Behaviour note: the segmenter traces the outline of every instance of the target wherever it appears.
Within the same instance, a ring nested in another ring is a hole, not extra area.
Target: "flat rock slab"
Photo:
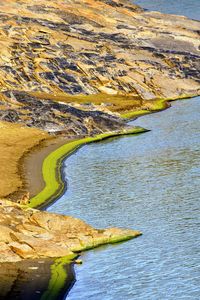
[[[131,239],[142,234],[138,231],[124,229],[112,228],[103,230],[95,229],[81,220],[72,217],[48,213],[25,207],[7,200],[1,199],[0,202],[0,262],[16,262],[25,259],[48,258],[66,257],[73,258],[77,255],[78,252],[88,249],[91,249],[100,245],[118,242]]]

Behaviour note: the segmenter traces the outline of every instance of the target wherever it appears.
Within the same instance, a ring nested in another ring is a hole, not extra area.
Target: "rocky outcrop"
[[[19,91],[8,91],[4,93],[4,102],[2,102],[2,110],[0,110],[0,119],[4,121],[23,124],[29,127],[36,127],[52,134],[63,134],[69,137],[85,135],[92,135],[101,133],[107,131],[119,129],[125,126],[124,121],[117,116],[113,114],[103,112],[100,108],[90,105],[83,109],[83,106],[79,108],[75,106],[61,102],[56,102],[49,99],[39,99],[25,92]]]
[[[2,2],[0,6],[1,19],[0,24],[1,63],[0,74],[1,91],[11,90],[38,91],[49,93],[63,92],[67,94],[95,94],[101,92],[112,94],[118,93],[138,95],[145,99],[153,98],[158,96],[167,97],[196,91],[199,87],[199,60],[200,56],[199,43],[199,22],[176,16],[171,16],[153,12],[147,12],[127,1],[122,0],[104,1],[85,0],[77,1],[65,0],[53,1],[50,5],[48,0],[32,0],[31,2],[11,0]]]
[[[113,243],[133,238],[142,234],[138,231],[113,228],[102,230],[95,229],[78,219],[67,216],[52,214],[25,207],[6,200],[1,199],[0,202],[0,263],[5,262],[16,262],[25,259],[48,258],[65,257],[74,258],[78,252],[96,247],[103,244]]]
[[[199,85],[200,75],[199,22],[178,16],[172,16],[154,12],[147,12],[125,0],[114,0],[110,1],[100,0],[83,0],[79,1],[63,0],[56,1],[40,0],[25,1],[9,0],[0,3],[0,44],[1,48],[0,59],[0,119],[11,122],[16,122],[39,128],[51,132],[64,132],[68,135],[89,134],[94,134],[108,129],[112,130],[121,126],[120,119],[102,112],[102,107],[95,107],[90,103],[96,101],[95,96],[100,93],[107,95],[129,96],[135,99],[145,101],[150,99],[176,97],[187,95],[196,95],[200,93]],[[71,98],[71,104],[54,103],[50,100],[52,96],[58,100],[61,94],[63,99],[68,99],[69,95],[95,95],[92,101],[77,108],[74,102],[81,100]],[[103,102],[107,102],[109,110],[109,102],[105,95]],[[91,126],[87,126],[89,117]],[[137,106],[146,104],[138,102]],[[126,109],[133,107],[127,104]],[[40,93],[40,100],[36,96]]]

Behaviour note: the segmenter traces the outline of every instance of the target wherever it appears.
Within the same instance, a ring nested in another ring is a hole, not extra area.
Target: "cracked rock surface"
[[[105,131],[121,129],[126,124],[116,115],[101,110],[94,106],[90,105],[88,109],[83,109],[73,105],[53,101],[49,99],[39,99],[25,92],[19,91],[8,91],[4,93],[4,99],[2,102],[2,110],[0,110],[0,119],[4,121],[24,124],[29,127],[33,127],[41,129],[49,133],[63,134],[71,137],[85,135],[92,135],[101,133]]]
[[[195,91],[199,82],[199,65],[200,51],[199,47],[200,23],[183,17],[166,15],[160,13],[144,11],[137,6],[123,0],[104,1],[84,0],[79,1],[63,0],[55,1],[39,0],[26,1],[11,0],[0,2],[0,42],[1,46],[0,65],[0,81],[1,91],[9,90],[40,91],[49,93],[61,91],[70,94],[94,94],[102,91],[106,93],[115,93],[136,94],[147,99],[159,95],[168,97],[183,92]],[[172,82],[172,87],[168,85]]]
[[[70,95],[92,95],[99,94],[131,96],[145,101],[151,99],[196,95],[200,93],[199,85],[200,77],[200,23],[185,17],[168,15],[155,12],[147,12],[125,0],[76,0],[61,0],[57,1],[39,0],[28,1],[22,0],[8,0],[0,2],[0,119],[7,121],[22,123],[48,131],[65,131],[69,135],[86,134],[90,133],[94,134],[106,129],[112,129],[122,126],[116,116],[112,117],[101,110],[90,105],[83,107],[74,107],[74,102],[67,106],[37,99],[34,94],[41,93],[54,96],[61,94],[66,97]],[[88,117],[90,118],[91,128],[87,127]]]

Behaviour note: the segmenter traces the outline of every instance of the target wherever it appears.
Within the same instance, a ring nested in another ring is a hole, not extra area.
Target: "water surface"
[[[132,2],[152,11],[159,11],[163,13],[182,15],[183,15],[193,19],[200,20],[200,1],[198,0],[175,0],[177,1],[171,0],[133,0]]]
[[[200,239],[199,230],[200,166],[200,96],[191,100],[184,100],[174,103],[172,108],[162,112],[139,118],[134,124],[153,130],[147,133],[89,145],[84,147],[74,155],[66,160],[64,169],[68,180],[68,190],[64,196],[48,210],[55,212],[68,214],[83,219],[97,228],[112,226],[118,226],[138,229],[143,232],[143,236],[129,242],[102,248],[88,252],[83,255],[84,264],[76,268],[77,281],[67,299],[74,300],[84,300],[88,299],[101,300],[134,300],[163,299],[161,300],[187,299],[196,300],[200,298],[199,281],[200,271],[199,267],[200,263],[199,249]]]

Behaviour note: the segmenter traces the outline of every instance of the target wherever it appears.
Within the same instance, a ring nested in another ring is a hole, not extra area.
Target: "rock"
[[[37,255],[35,251],[31,247],[26,244],[15,242],[13,242],[9,244],[10,247],[12,251],[21,257],[21,258],[26,259],[32,258],[32,259],[36,257],[37,257]]]
[[[80,232],[88,233],[88,234],[94,231],[92,227],[88,225],[84,222],[78,219],[68,216],[59,215],[55,214],[50,214],[46,212],[43,212],[35,210],[31,217],[30,218],[31,221],[33,221],[43,228],[52,232],[57,233],[61,232],[66,234],[70,233],[71,234],[76,235]]]
[[[9,228],[9,221],[7,226],[3,225],[0,225],[0,242],[2,242],[7,243],[12,242],[11,233],[15,233],[14,232],[13,230]]]
[[[12,101],[9,105],[13,106],[13,110],[18,117],[19,118],[13,118],[7,119],[5,121],[22,123],[30,127],[36,127],[44,130],[52,134],[59,134],[63,132],[67,135],[72,136],[86,134],[91,135],[95,133],[97,134],[103,132],[101,131],[119,129],[125,126],[125,124],[117,115],[106,112],[99,106],[95,106],[91,105],[83,108],[83,106],[75,104],[59,103],[50,100],[51,96],[50,94],[48,99],[43,99],[39,100],[37,97],[33,96],[26,92],[18,91],[6,91],[4,94],[6,101],[2,113],[0,109],[0,119],[5,120],[5,116],[9,112],[7,100]],[[27,192],[19,201],[23,204],[27,204],[29,200],[29,195]],[[14,97],[15,101],[13,104],[13,98]]]
[[[79,265],[83,264],[83,261],[79,259],[77,259],[76,258],[75,263]]]
[[[30,198],[30,194],[28,191],[27,193],[23,195],[23,196],[18,202],[19,204],[23,205],[27,205],[31,202],[29,200]]]
[[[11,248],[8,244],[0,242],[0,263],[11,262],[16,262],[21,260],[21,257],[17,255],[17,254],[13,252]]]
[[[23,205],[21,205],[0,198],[0,262],[10,262],[19,261],[24,259],[47,258],[63,257],[66,256],[70,258],[76,257],[78,252],[96,247],[100,245],[117,242],[133,238],[141,234],[140,232],[131,230],[126,230],[114,228],[103,230],[99,230],[95,229],[81,220],[67,216],[53,214],[28,208]],[[10,220],[14,221],[13,227],[11,228]]]
[[[95,134],[110,130],[120,129],[124,124],[117,115],[107,114],[96,99],[100,96],[112,112],[126,111],[132,109],[144,109],[143,104],[157,98],[177,98],[181,96],[191,96],[200,94],[199,84],[200,78],[199,22],[180,16],[171,16],[155,12],[145,11],[138,6],[124,0],[100,1],[88,0],[54,0],[50,8],[47,0],[41,0],[39,7],[36,0],[32,0],[32,5],[28,5],[26,0],[19,1],[11,0],[6,3],[0,3],[1,18],[0,23],[1,48],[0,63],[0,97],[1,103],[0,120],[24,124],[29,127],[36,127],[53,134],[63,133],[71,137],[79,135]],[[125,105],[126,100],[122,97],[131,97],[132,105]],[[85,106],[86,102],[95,103],[95,111],[92,105]],[[73,103],[80,103],[79,109]],[[91,121],[87,123],[89,117]]]

